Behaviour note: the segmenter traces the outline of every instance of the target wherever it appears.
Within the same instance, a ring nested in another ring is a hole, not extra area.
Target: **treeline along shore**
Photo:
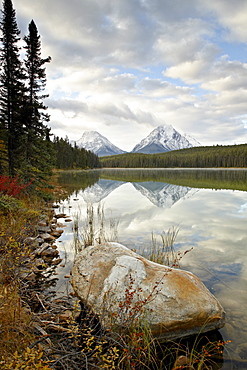
[[[230,168],[235,167],[243,168],[247,167],[247,144],[243,144],[239,145],[235,145],[223,146],[219,145],[213,146],[196,147],[154,154],[130,153],[104,157],[100,158],[100,160],[102,167],[125,168],[144,168],[142,167],[151,168],[172,168],[176,167],[183,168]]]

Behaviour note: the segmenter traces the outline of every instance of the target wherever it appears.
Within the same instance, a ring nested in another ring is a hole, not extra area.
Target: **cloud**
[[[219,23],[224,29],[224,36],[228,41],[233,42],[242,42],[247,43],[247,31],[246,27],[247,17],[247,4],[245,0],[238,0],[233,2],[232,0],[220,0],[213,2],[208,2],[200,0],[204,8],[212,14],[212,12]]]
[[[178,86],[169,82],[165,80],[159,79],[152,79],[148,77],[147,77],[141,81],[138,85],[141,89],[143,94],[155,97],[160,97],[184,95],[191,96],[189,95],[193,93],[194,89],[187,86]]]
[[[88,110],[88,106],[84,103],[83,102],[70,99],[61,99],[57,100],[49,99],[50,98],[46,99],[46,103],[50,109],[58,110],[65,114],[66,112],[68,113],[70,112],[74,114],[74,117],[78,116],[81,112],[87,112]]]
[[[74,139],[85,129],[97,130],[124,149],[133,146],[155,127],[163,123],[172,124],[180,133],[187,132],[205,145],[220,143],[247,142],[246,117],[247,66],[244,62],[246,53],[245,46],[247,39],[247,5],[245,0],[220,0],[213,2],[202,0],[134,0],[52,0],[35,1],[31,0],[13,0],[17,13],[17,20],[23,35],[27,33],[28,24],[33,18],[42,37],[42,56],[52,56],[52,62],[47,65],[47,90],[50,96],[46,101],[51,117],[51,127],[62,136],[67,135]]]

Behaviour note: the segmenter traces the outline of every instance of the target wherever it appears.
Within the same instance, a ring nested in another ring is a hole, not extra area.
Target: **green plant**
[[[142,252],[143,256],[154,262],[165,265],[171,267],[178,268],[180,267],[179,263],[183,256],[193,249],[193,247],[189,249],[184,252],[176,251],[174,247],[175,242],[179,231],[179,227],[170,227],[167,232],[163,231],[161,234],[155,235],[152,231],[151,240],[151,246],[149,250]]]
[[[22,204],[20,201],[12,196],[6,194],[2,194],[0,198],[0,213],[7,213],[14,212],[21,208]]]
[[[87,214],[86,218],[82,227],[80,227],[79,213],[76,217],[74,223],[74,243],[76,251],[79,252],[83,248],[88,247],[86,246],[101,244],[107,242],[113,241],[117,241],[117,232],[118,222],[113,219],[107,219],[105,216],[104,207],[99,203],[98,207],[94,207],[91,203],[87,205]]]

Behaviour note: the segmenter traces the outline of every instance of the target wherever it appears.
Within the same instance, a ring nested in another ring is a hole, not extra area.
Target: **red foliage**
[[[32,180],[27,184],[23,184],[19,178],[18,176],[13,177],[5,176],[1,176],[0,174],[0,194],[3,194],[15,197],[18,197],[20,193],[24,191],[29,186],[32,184],[33,180]]]

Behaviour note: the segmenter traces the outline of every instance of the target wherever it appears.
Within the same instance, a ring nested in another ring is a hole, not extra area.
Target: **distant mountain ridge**
[[[170,125],[162,125],[153,130],[149,135],[138,143],[133,149],[130,153],[141,153],[152,154],[187,148],[197,146],[201,146],[201,144],[187,134],[182,135],[177,131]],[[84,148],[93,152],[100,157],[126,153],[127,152],[119,148],[113,144],[105,137],[96,131],[86,131],[79,140],[73,142],[80,148]]]
[[[113,144],[105,137],[96,131],[86,131],[79,140],[75,141],[74,141],[79,148],[84,148],[93,152],[99,156],[99,157],[103,156],[107,156],[126,153],[126,152],[117,147]]]
[[[188,148],[195,146],[201,146],[197,141],[186,134],[182,135],[170,125],[162,125],[153,130],[147,137],[142,140],[136,145],[132,151],[134,153],[141,153],[150,154],[159,153]]]

